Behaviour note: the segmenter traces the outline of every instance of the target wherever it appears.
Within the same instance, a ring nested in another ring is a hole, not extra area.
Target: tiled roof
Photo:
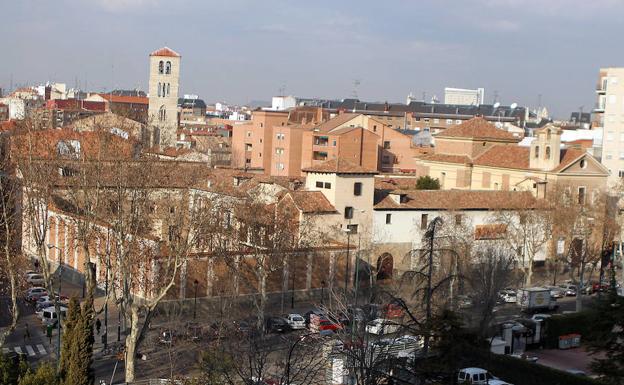
[[[320,124],[315,127],[317,129],[321,132],[328,132],[347,122],[360,115],[355,113],[342,113],[331,119]]]
[[[103,98],[110,102],[115,103],[139,104],[149,105],[149,98],[147,97],[133,96],[129,96],[113,95],[105,93],[98,94]]]
[[[446,129],[435,136],[441,138],[461,138],[481,140],[492,140],[513,141],[517,142],[521,139],[511,133],[497,128],[482,117],[475,117],[455,126]]]
[[[586,153],[586,151],[581,149],[571,148],[563,149],[561,151],[560,164],[552,171],[560,171],[572,164],[576,160]]]
[[[399,190],[393,193],[405,194],[401,204],[396,203],[390,196],[385,198],[375,206],[375,209],[406,209],[435,210],[474,210],[519,209],[534,208],[538,206],[538,202],[530,192],[526,191],[517,192],[513,191],[467,190],[426,190],[404,191]]]
[[[474,165],[488,166],[504,168],[523,169],[529,169],[530,155],[530,148],[526,147],[505,145],[494,145],[476,158],[473,162]]]
[[[471,163],[471,160],[468,156],[462,155],[438,154],[430,154],[418,156],[418,159],[429,161],[438,162],[448,163],[469,164]]]
[[[381,178],[375,177],[375,189],[390,190],[398,190],[396,189],[405,190],[415,190],[418,178],[413,177]]]
[[[177,57],[181,57],[181,55],[171,49],[167,47],[164,47],[154,51],[149,55],[152,56],[158,56]]]
[[[350,174],[375,174],[378,172],[375,170],[371,170],[355,164],[343,159],[337,158],[325,162],[320,164],[316,166],[309,167],[302,170],[306,172],[325,173]]]
[[[318,191],[291,191],[289,193],[298,209],[305,213],[335,213],[337,212],[334,206],[330,203],[322,192]]]
[[[481,225],[476,225],[475,227],[474,236],[475,240],[491,240],[498,239],[502,239],[507,230],[507,224],[483,224]]]

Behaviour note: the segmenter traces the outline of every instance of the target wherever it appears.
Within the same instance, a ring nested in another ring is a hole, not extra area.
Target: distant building
[[[597,129],[603,128],[602,153],[602,164],[609,169],[610,174],[609,179],[609,184],[614,185],[621,181],[624,176],[624,67],[618,68],[601,68],[599,74],[598,83],[596,87],[597,101],[594,111],[594,116],[592,128]]]
[[[484,104],[484,88],[472,89],[450,88],[448,87],[444,89],[444,104],[463,105],[479,105]]]
[[[177,134],[178,122],[178,97],[181,55],[166,46],[155,51],[150,54],[149,100],[148,123],[151,129],[151,137],[146,139],[151,144],[163,147],[175,147]]]
[[[205,102],[196,95],[184,95],[184,97],[178,99],[178,106],[180,114],[180,122],[204,122],[206,118],[206,106]]]
[[[7,121],[9,118],[9,106],[5,104],[1,103],[0,104],[0,121]]]

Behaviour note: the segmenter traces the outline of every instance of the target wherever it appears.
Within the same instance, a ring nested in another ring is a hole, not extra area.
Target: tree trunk
[[[259,277],[259,302],[257,318],[257,324],[258,330],[264,331],[264,319],[265,315],[264,314],[267,300],[266,285],[266,275],[262,272]]]
[[[133,382],[135,378],[135,367],[136,349],[139,336],[139,317],[138,308],[134,305],[130,305],[130,334],[126,337],[125,344],[126,351],[125,354],[125,382]]]
[[[584,262],[581,261],[579,269],[579,284],[577,289],[576,304],[576,312],[580,312],[582,309],[582,303],[584,284]]]
[[[530,287],[532,284],[532,279],[533,271],[532,264],[532,260],[530,260],[529,263],[529,265],[526,269],[525,278],[526,276],[525,285],[526,287]]]

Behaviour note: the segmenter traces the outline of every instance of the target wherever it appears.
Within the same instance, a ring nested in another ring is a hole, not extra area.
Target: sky
[[[618,0],[319,0],[221,0],[2,0],[0,27],[3,48],[0,57],[0,87],[8,88],[10,84],[29,84],[57,81],[96,91],[116,88],[148,90],[148,53],[165,45],[182,54],[181,93],[196,94],[209,103],[220,101],[241,104],[256,100],[267,100],[281,92],[302,97],[343,98],[357,95],[360,100],[404,102],[410,92],[419,98],[437,96],[442,100],[444,87],[485,88],[485,101],[490,104],[496,95],[501,103],[537,106],[539,99],[556,117],[566,117],[583,106],[585,112],[593,108],[599,67],[624,66],[624,1]]]

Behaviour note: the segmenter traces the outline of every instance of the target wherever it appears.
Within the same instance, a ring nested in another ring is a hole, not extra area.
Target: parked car
[[[25,272],[24,273],[24,278],[27,279],[30,277],[28,276],[39,274],[41,273],[34,271],[30,270]]]
[[[565,296],[576,296],[577,294],[577,287],[574,285],[564,284],[566,285],[560,285],[560,288],[563,289]]]
[[[34,286],[43,285],[45,282],[43,275],[39,274],[30,274],[26,279],[26,281],[30,284]]]
[[[53,327],[58,321],[58,317],[55,306],[52,306],[42,310],[40,317],[43,324],[46,326],[52,325]],[[67,309],[65,306],[60,308],[61,313],[61,317],[66,318]]]
[[[500,380],[494,376],[486,370],[481,368],[473,367],[463,368],[458,372],[457,381],[460,384],[483,385],[487,385],[492,380]]]
[[[335,332],[338,330],[342,329],[342,326],[338,323],[326,318],[322,318],[319,322],[318,328],[319,332],[323,333],[328,331]]]
[[[41,314],[44,309],[55,306],[54,305],[54,303],[48,300],[41,302],[37,302],[35,308],[35,313],[39,315]]]
[[[305,329],[305,320],[300,314],[292,313],[288,315],[287,320],[288,323],[293,330]]]
[[[474,303],[472,299],[468,296],[464,295],[460,295],[458,296],[457,297],[457,302],[456,302],[459,309],[468,309],[473,307]]]
[[[368,323],[366,327],[366,333],[381,335],[395,333],[399,330],[400,326],[399,324],[388,319],[378,318]]]
[[[516,291],[515,291],[511,289],[504,289],[499,292],[499,297],[503,303],[515,303],[517,302],[517,298]]]
[[[531,320],[535,321],[542,320],[540,321],[545,321],[546,319],[551,317],[551,315],[550,314],[538,313],[532,315]]]
[[[566,289],[562,287],[554,286],[548,286],[546,287],[550,290],[550,294],[552,298],[563,298],[565,295],[566,297]]]
[[[292,330],[287,319],[280,317],[269,317],[266,322],[266,328],[267,332],[286,332]]]
[[[610,286],[608,282],[593,282],[591,285],[591,289],[592,293],[599,292],[603,292],[608,291]]]
[[[43,296],[48,294],[46,289],[42,287],[34,287],[26,291],[24,298],[25,297],[26,302],[27,301],[32,302],[38,301],[36,300],[42,296]]]

